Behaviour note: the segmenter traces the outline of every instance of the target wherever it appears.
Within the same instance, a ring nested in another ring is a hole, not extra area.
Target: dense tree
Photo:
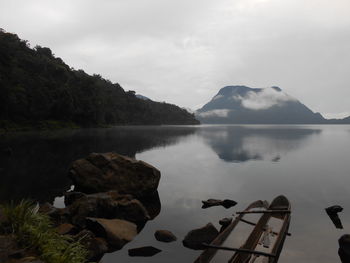
[[[26,41],[19,39],[17,35],[0,30],[0,120],[21,124],[33,124],[47,120],[54,120],[72,122],[82,126],[90,126],[114,124],[198,124],[193,115],[175,105],[136,98],[134,91],[125,92],[120,85],[104,79],[99,75],[89,75],[82,70],[75,70],[64,63],[61,58],[55,57],[50,49],[46,47],[36,46],[32,49]]]

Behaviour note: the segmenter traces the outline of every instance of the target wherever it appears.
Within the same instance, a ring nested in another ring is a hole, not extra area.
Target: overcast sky
[[[38,45],[50,47],[56,56],[60,57],[68,64],[77,69],[82,69],[91,74],[97,73],[119,84],[126,90],[133,90],[154,100],[164,101],[195,109],[209,101],[222,86],[242,84],[255,88],[279,86],[282,90],[295,97],[315,111],[330,117],[350,115],[350,0],[102,0],[0,0],[0,27],[7,31],[17,33],[19,37],[28,40],[32,46]]]

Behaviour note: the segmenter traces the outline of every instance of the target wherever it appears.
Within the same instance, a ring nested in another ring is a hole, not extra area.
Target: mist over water
[[[288,197],[292,205],[291,237],[287,237],[280,259],[284,263],[300,262],[317,263],[340,262],[337,253],[338,245],[337,241],[340,236],[350,232],[350,135],[350,126],[284,125],[279,126],[249,125],[245,126],[204,125],[200,126],[121,127],[37,134],[22,134],[18,137],[0,138],[0,148],[12,147],[13,155],[9,157],[1,156],[0,196],[2,200],[30,197],[43,201],[51,201],[62,192],[70,187],[70,182],[66,176],[69,165],[73,160],[85,156],[91,152],[103,152],[114,151],[146,161],[158,168],[162,175],[158,189],[161,205],[161,212],[154,220],[149,221],[137,237],[120,251],[104,255],[103,263],[122,262],[192,262],[200,252],[187,249],[182,246],[181,241],[188,231],[212,222],[218,227],[219,220],[243,209],[252,202],[259,199],[271,201],[275,196],[282,194]],[[132,258],[127,255],[127,249],[151,244],[163,251],[151,258]],[[214,207],[207,209],[201,209],[201,201],[209,198],[232,199],[238,202],[237,206],[227,210],[222,207]],[[345,230],[336,230],[323,208],[336,204],[343,206],[345,210],[339,214]],[[179,238],[176,243],[163,243],[156,241],[153,235],[156,229],[169,229]]]

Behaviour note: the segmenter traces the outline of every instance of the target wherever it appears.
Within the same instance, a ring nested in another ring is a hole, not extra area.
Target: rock
[[[231,218],[224,218],[220,220],[219,223],[220,225],[226,227],[231,224],[231,223],[233,219]]]
[[[139,199],[140,201],[146,209],[150,217],[150,219],[153,219],[160,213],[161,209],[161,204],[158,192],[157,190],[155,193],[149,196]]]
[[[75,236],[74,235],[75,240],[80,240],[81,244],[87,249],[88,253],[88,262],[98,262],[102,257],[105,253],[109,251],[107,241],[104,239],[99,237],[95,237],[95,235],[90,231],[85,229],[80,232]]]
[[[167,230],[157,230],[154,235],[156,239],[157,240],[163,242],[172,242],[177,240],[176,236],[171,232]]]
[[[45,214],[50,216],[54,214],[59,214],[59,209],[55,207],[51,204],[47,202],[45,203],[40,205],[38,212],[41,213]]]
[[[333,205],[335,206],[331,206],[325,209],[326,211],[326,212],[332,221],[336,228],[341,229],[343,229],[343,227],[340,219],[338,215],[338,213],[342,211],[343,209],[342,207],[338,205]]]
[[[9,235],[3,236],[5,235],[0,235],[0,262],[8,262],[10,255],[14,253],[13,252],[18,250],[17,243],[14,236]]]
[[[162,251],[161,250],[156,248],[152,246],[144,246],[146,247],[142,247],[130,249],[128,251],[128,255],[132,257],[138,256],[145,257],[149,257],[153,256],[158,253]]]
[[[232,200],[227,199],[223,200],[213,199],[209,199],[205,201],[202,201],[203,205],[202,206],[203,209],[214,206],[222,206],[226,208],[227,209],[231,207],[236,205],[238,203]]]
[[[72,234],[76,232],[77,230],[77,228],[73,225],[68,223],[64,223],[60,225],[56,228],[57,233],[59,233],[61,235]]]
[[[141,202],[134,198],[130,195],[120,195],[114,191],[109,192],[87,195],[81,195],[81,197],[76,199],[68,208],[71,222],[83,228],[85,227],[85,219],[88,217],[92,217],[112,219],[114,218],[121,219],[137,223],[146,221],[150,219],[147,211],[141,203]]]
[[[142,161],[140,161],[114,153],[92,153],[85,159],[76,160],[71,166],[70,172],[70,176],[77,190],[88,193],[106,192],[110,190],[115,190],[123,194],[132,194],[138,198],[153,194],[157,189],[160,178],[160,173],[158,169]]]
[[[45,262],[35,258],[31,257],[26,257],[28,258],[24,258],[20,260],[20,263],[45,263]]]
[[[77,200],[81,198],[86,196],[87,195],[81,192],[72,191],[70,192],[66,192],[64,195],[64,202],[65,206],[68,206],[72,204]]]
[[[219,233],[218,231],[212,223],[208,223],[207,225],[201,228],[192,230],[186,235],[183,241],[183,244],[185,247],[197,250],[201,249],[205,249],[205,248],[202,244],[202,243],[206,243],[208,244],[212,242],[218,235]]]
[[[51,217],[51,218],[54,222],[56,225],[64,222],[67,221],[68,211],[66,208],[57,208],[52,205],[49,203],[45,203],[40,205],[38,212],[41,213],[45,214]]]
[[[203,206],[202,204],[202,208],[206,208],[214,206],[218,206],[221,205],[222,201],[223,200],[213,199],[209,199],[205,201],[203,200],[202,202]]]
[[[341,237],[338,241],[339,245],[338,254],[340,258],[342,263],[349,263],[350,261],[350,235],[348,234],[346,234],[342,236]]]
[[[223,201],[221,205],[225,208],[227,209],[232,207],[236,205],[237,203],[236,201],[228,199],[227,199],[223,200]]]
[[[87,218],[87,225],[88,229],[92,231],[96,236],[105,238],[111,248],[116,249],[121,249],[124,245],[132,240],[137,234],[137,226],[133,223],[124,220],[116,219],[91,218],[90,218]]]

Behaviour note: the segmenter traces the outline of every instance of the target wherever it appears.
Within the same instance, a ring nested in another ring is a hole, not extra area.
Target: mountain
[[[244,86],[226,86],[219,91],[212,99],[200,109],[196,111],[196,118],[203,123],[220,124],[313,124],[336,123],[350,123],[350,118],[341,120],[327,120],[319,113],[315,113],[306,106],[296,99],[282,91],[279,87],[273,87],[261,89],[251,88]]]
[[[126,91],[118,84],[105,79],[96,74],[90,75],[81,70],[76,70],[65,64],[61,58],[55,56],[49,48],[37,46],[31,49],[27,41],[20,39],[17,35],[0,30],[0,129],[8,129],[8,127],[19,126],[39,127],[46,123],[69,123],[85,127],[120,124],[120,125],[133,124],[199,124],[193,115],[175,105],[136,98],[134,91]]]
[[[140,94],[135,94],[135,95],[138,99],[147,100],[152,100],[147,97]]]

